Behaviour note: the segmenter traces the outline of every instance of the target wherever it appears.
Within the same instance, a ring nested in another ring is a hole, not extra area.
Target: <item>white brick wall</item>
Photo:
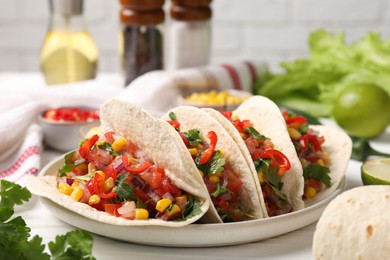
[[[213,63],[232,60],[253,59],[268,61],[273,70],[278,70],[278,65],[281,60],[296,58],[307,54],[307,38],[310,32],[320,27],[335,32],[342,30],[346,32],[347,39],[351,41],[358,39],[368,31],[380,31],[384,37],[388,37],[390,32],[390,1],[386,0],[213,0],[213,17],[212,24],[213,32],[212,59]],[[49,13],[48,8],[48,0],[0,0],[0,71],[39,71],[39,50],[46,31]],[[85,0],[85,13],[90,31],[98,46],[100,54],[99,71],[119,72],[119,60],[117,54],[117,45],[119,0]]]

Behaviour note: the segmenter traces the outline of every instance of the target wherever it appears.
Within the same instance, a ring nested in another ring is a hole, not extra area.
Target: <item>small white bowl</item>
[[[193,106],[199,108],[212,108],[219,111],[232,111],[236,109],[245,99],[253,95],[249,92],[240,90],[229,89],[231,90],[216,90],[217,93],[223,92],[227,92],[229,95],[238,97],[242,99],[242,101],[238,103],[205,103],[200,101],[193,102],[195,101],[188,100],[187,97],[191,95],[191,94],[186,95],[184,96],[182,95],[178,96],[177,101],[178,106],[182,105]],[[198,94],[209,93],[212,91],[203,91],[201,92],[197,92],[191,93],[193,94],[200,93]]]
[[[38,115],[38,122],[43,129],[44,139],[44,143],[48,146],[54,149],[59,151],[64,152],[70,151],[78,148],[80,143],[83,139],[83,137],[80,133],[80,129],[87,126],[91,127],[100,125],[100,120],[88,121],[81,121],[77,122],[69,121],[57,121],[45,119],[43,115],[47,111],[44,111]],[[95,110],[92,108],[87,108],[90,110]],[[79,108],[85,110],[86,108]]]

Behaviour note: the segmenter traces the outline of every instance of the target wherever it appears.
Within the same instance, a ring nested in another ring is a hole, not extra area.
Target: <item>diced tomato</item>
[[[148,195],[143,191],[142,190],[141,188],[137,187],[135,187],[133,191],[134,191],[134,193],[137,197],[140,200],[144,202],[148,201],[150,199]]]
[[[105,205],[104,203],[104,211],[108,213],[117,217],[121,216],[120,215],[118,212],[118,208],[119,208],[122,206],[119,204],[106,203]]]
[[[230,111],[221,111],[221,114],[224,116],[230,121],[232,120],[232,112]]]
[[[162,187],[165,191],[170,193],[172,196],[177,197],[181,195],[181,191],[177,186],[172,183],[171,182],[166,176],[162,181],[161,186],[162,184]]]
[[[150,167],[149,170],[139,173],[139,176],[153,188],[157,188],[161,187],[161,185],[163,178],[163,174],[157,170],[157,167]]]
[[[321,146],[319,142],[315,136],[310,134],[305,134],[301,136],[299,140],[299,143],[303,151],[305,151],[309,149],[309,145],[311,144],[315,152],[316,151],[321,151]]]
[[[223,174],[227,174],[227,178],[228,184],[227,182],[227,187],[230,191],[235,192],[239,191],[243,184],[241,180],[231,171],[229,170],[227,170],[223,172]]]
[[[114,136],[113,138],[114,132],[112,131],[108,131],[110,132],[106,132],[104,135],[106,139],[106,143],[107,142],[112,144],[115,140]]]
[[[229,206],[229,205],[226,200],[222,199],[220,199],[218,205],[222,210],[227,210]]]

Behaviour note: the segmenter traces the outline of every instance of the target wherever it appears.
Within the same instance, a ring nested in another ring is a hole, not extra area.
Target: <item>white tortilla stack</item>
[[[389,238],[390,220],[388,215],[390,206],[390,186],[371,185],[373,186],[362,186],[346,191],[334,199],[325,209],[317,224],[313,240],[313,257],[318,260],[337,259],[359,259],[363,260],[380,259],[388,259],[390,254]]]

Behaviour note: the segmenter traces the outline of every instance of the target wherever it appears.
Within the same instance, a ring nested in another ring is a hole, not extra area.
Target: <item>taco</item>
[[[137,106],[118,100],[111,100],[104,104],[100,111],[102,136],[95,135],[81,143],[80,148],[65,155],[63,168],[59,169],[57,176],[43,176],[30,179],[27,186],[33,193],[47,198],[74,212],[94,220],[110,224],[131,226],[141,225],[183,226],[199,220],[209,208],[209,202],[202,184],[188,172],[185,163],[181,158],[182,155],[175,145],[175,139],[160,125],[160,120],[153,117]]]
[[[265,206],[258,194],[259,187],[258,182],[251,173],[246,161],[236,143],[220,124],[206,112],[194,107],[186,106],[183,106],[174,108],[164,115],[163,119],[167,121],[166,126],[176,138],[178,147],[182,154],[182,160],[187,162],[188,170],[202,182],[205,190],[208,192],[211,207],[202,220],[205,222],[233,222],[254,219],[264,218],[266,215]]]
[[[284,214],[301,209],[305,206],[302,199],[303,187],[302,168],[299,161],[286,129],[283,117],[278,108],[273,102],[266,98],[258,97],[251,97],[241,105],[234,112],[221,112],[208,108],[203,109],[216,119],[226,130],[236,142],[245,158],[253,175],[256,176],[261,187],[259,191],[262,198],[265,202],[267,213],[269,217]]]
[[[295,114],[285,110],[282,111],[290,137],[303,168],[304,184],[304,189],[303,198],[306,206],[310,205],[328,196],[337,189],[343,178],[352,152],[352,142],[348,135],[343,131],[337,128],[320,125],[309,125],[307,120],[304,116]]]

